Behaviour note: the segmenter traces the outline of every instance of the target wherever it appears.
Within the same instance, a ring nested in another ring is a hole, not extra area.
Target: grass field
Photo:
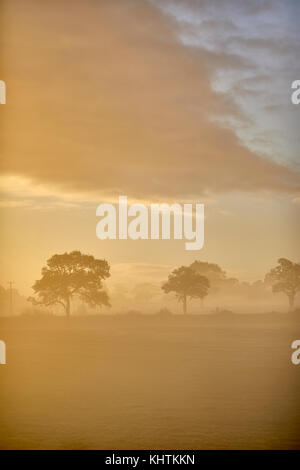
[[[0,339],[5,340],[7,347],[7,364],[0,367],[0,449],[221,449],[300,449],[300,367],[291,363],[291,341],[300,338],[300,317],[279,314],[255,315],[201,315],[160,317],[156,316],[99,316],[82,318],[38,317],[0,318]]]

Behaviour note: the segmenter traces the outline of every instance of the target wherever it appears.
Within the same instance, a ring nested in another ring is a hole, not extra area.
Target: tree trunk
[[[290,294],[288,297],[289,301],[289,312],[292,312],[294,307],[294,300],[295,296],[294,294]]]
[[[66,314],[69,319],[70,313],[70,297],[67,297],[66,300]]]
[[[187,314],[187,299],[186,295],[184,295],[183,300],[183,313],[186,314]]]

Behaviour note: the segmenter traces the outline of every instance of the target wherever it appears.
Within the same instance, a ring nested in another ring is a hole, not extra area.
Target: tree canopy
[[[294,263],[289,260],[281,257],[278,261],[278,265],[274,268],[266,275],[265,279],[266,283],[271,284],[273,292],[281,292],[287,295],[289,302],[289,309],[292,310],[294,306],[294,302],[296,294],[300,291],[300,263]]]
[[[194,270],[190,267],[181,266],[173,271],[168,277],[168,280],[161,286],[165,293],[174,292],[177,296],[179,301],[183,301],[183,309],[185,315],[187,312],[187,298],[198,298],[202,299],[208,294],[209,286],[209,282],[206,277],[201,275]]]
[[[75,296],[92,307],[105,305],[110,306],[107,292],[103,288],[103,281],[110,276],[110,267],[106,260],[97,259],[90,255],[83,254],[79,251],[73,251],[69,253],[59,254],[53,255],[47,262],[47,266],[42,268],[42,276],[32,287],[36,297],[30,297],[29,300],[35,305],[43,305],[48,306],[58,304],[63,306],[67,315],[70,316],[70,307],[71,299]]]
[[[195,260],[190,266],[194,271],[200,274],[208,279],[210,284],[210,293],[215,293],[227,284],[229,279],[227,277],[226,273],[218,264],[200,261],[201,260]]]

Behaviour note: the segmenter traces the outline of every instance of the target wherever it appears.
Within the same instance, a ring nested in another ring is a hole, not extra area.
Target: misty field
[[[266,315],[221,315],[161,316],[147,315],[99,316],[82,318],[44,317],[0,318],[0,339],[5,340],[7,347],[7,365],[0,367],[0,449],[250,449],[300,449],[300,367],[291,363],[291,341],[300,338],[300,316],[274,314]]]

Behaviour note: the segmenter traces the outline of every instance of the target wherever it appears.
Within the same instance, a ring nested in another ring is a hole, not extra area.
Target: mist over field
[[[110,268],[111,276],[102,286],[103,290],[107,293],[110,300],[110,306],[102,304],[91,306],[75,294],[70,301],[72,315],[79,316],[109,314],[156,314],[163,312],[178,314],[182,314],[182,303],[176,292],[166,295],[162,288],[164,281],[168,276],[171,268],[165,266],[160,269],[156,267],[135,266],[129,270],[124,268],[118,272],[113,264]],[[224,311],[240,314],[247,313],[267,313],[272,312],[285,313],[289,310],[285,288],[275,293],[266,276],[261,280],[250,282],[241,281],[235,277],[231,277],[217,264],[198,261],[194,261],[191,265],[209,280],[209,288],[203,297],[196,298],[190,297],[188,308],[188,312],[192,314],[212,314]],[[11,287],[0,286],[0,316],[31,315],[65,315],[65,310],[57,301],[47,305],[43,303],[34,305],[27,296],[21,295],[13,283]],[[294,308],[299,308],[298,287],[296,286]]]
[[[0,393],[0,448],[5,449],[261,449],[300,449],[300,413],[299,398],[300,376],[298,367],[291,363],[291,342],[300,335],[300,316],[274,315],[257,315],[173,316],[165,318],[154,316],[129,317],[125,315],[67,319],[61,317],[37,318],[0,318],[1,336],[7,343],[7,366],[0,367],[1,388]]]
[[[174,268],[162,282],[129,285],[128,280],[109,291],[110,265],[104,260],[76,251],[51,256],[41,271],[41,277],[32,286],[34,295],[28,298],[21,296],[15,288],[1,288],[0,333],[6,347],[6,364],[0,367],[1,392],[0,449],[267,449],[300,449],[299,367],[292,359],[292,344],[300,335],[300,314],[297,305],[300,286],[300,265],[284,258],[266,274],[263,281],[247,283],[231,277],[217,264],[196,260],[191,265]]]

